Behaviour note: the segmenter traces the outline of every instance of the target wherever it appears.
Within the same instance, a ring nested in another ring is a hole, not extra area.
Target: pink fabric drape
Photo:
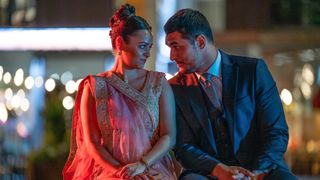
[[[80,109],[80,104],[84,86],[84,82],[91,81],[94,79],[91,77],[87,77],[80,83],[77,94],[73,113],[73,117],[71,133],[70,142],[70,151],[68,159],[64,167],[63,172],[63,177],[65,180],[74,179],[72,180],[81,179],[91,179],[92,171],[93,173],[94,162],[93,158],[89,154],[85,146],[83,136],[83,131],[81,122]]]
[[[144,107],[141,107],[121,93],[119,93],[115,88],[108,88],[113,97],[108,100],[108,106],[113,108],[109,108],[109,113],[111,125],[113,128],[113,156],[119,161],[124,164],[135,162],[140,160],[143,155],[149,150],[151,146],[149,137],[148,136],[148,131],[145,125],[146,121],[152,122],[149,116]]]

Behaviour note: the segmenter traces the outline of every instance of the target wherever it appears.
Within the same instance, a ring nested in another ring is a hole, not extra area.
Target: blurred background
[[[87,74],[95,74],[110,69],[114,62],[109,36],[108,19],[124,3],[130,3],[136,7],[137,14],[145,18],[153,26],[154,44],[152,54],[146,65],[146,69],[166,72],[168,79],[177,72],[176,64],[169,60],[169,51],[164,42],[165,35],[162,28],[167,19],[178,9],[191,7],[199,10],[205,14],[214,30],[216,46],[229,53],[264,58],[276,81],[283,104],[290,132],[289,146],[285,158],[293,172],[303,179],[320,179],[320,0],[174,0],[97,0],[93,1],[83,0],[0,0],[0,179],[62,179],[61,172],[68,155],[72,112],[78,84]]]

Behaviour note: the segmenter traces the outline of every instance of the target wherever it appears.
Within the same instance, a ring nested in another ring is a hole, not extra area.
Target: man
[[[175,94],[177,117],[177,132],[176,157],[183,167],[184,170],[179,179],[209,179],[213,178],[224,179],[247,179],[252,178],[263,179],[297,179],[290,171],[284,161],[283,156],[286,150],[288,141],[288,129],[276,85],[264,61],[259,59],[229,55],[215,47],[213,35],[209,24],[205,16],[198,11],[190,9],[181,9],[166,22],[164,28],[166,35],[166,43],[170,48],[170,59],[176,62],[179,68],[179,73],[169,81]]]

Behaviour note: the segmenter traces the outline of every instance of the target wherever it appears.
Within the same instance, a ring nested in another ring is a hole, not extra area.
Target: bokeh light
[[[23,111],[25,112],[28,111],[28,110],[30,106],[29,100],[27,98],[23,98],[21,102],[21,106],[20,107],[22,110]]]
[[[71,80],[67,82],[65,87],[66,91],[70,94],[73,94],[76,90],[77,89],[76,84],[73,80]]]
[[[34,78],[32,76],[28,76],[25,80],[25,82],[24,83],[26,88],[30,90],[30,88],[31,90],[34,85]]]
[[[43,84],[43,78],[41,76],[37,76],[35,79],[35,87],[40,88]]]
[[[83,79],[78,79],[76,82],[76,91],[78,91],[79,87],[80,84]]]
[[[50,78],[57,80],[59,80],[60,79],[59,74],[55,73],[51,75],[50,74]]]
[[[20,107],[21,101],[21,99],[18,95],[14,95],[11,100],[11,103],[12,107],[16,109]]]
[[[23,89],[19,89],[17,93],[17,94],[21,99],[25,98],[25,93]]]
[[[17,125],[16,129],[18,134],[22,137],[25,138],[28,136],[28,131],[24,123],[23,122],[19,122]]]
[[[11,88],[7,88],[5,91],[4,95],[5,95],[6,100],[10,100],[12,98],[13,94],[13,92]]]
[[[49,92],[53,91],[55,89],[56,85],[55,81],[53,80],[55,79],[49,78],[45,83],[45,89]]]
[[[3,76],[3,80],[5,84],[9,84],[12,78],[11,74],[8,72],[6,72]]]
[[[72,109],[74,105],[74,100],[71,96],[66,96],[63,100],[62,104],[63,102],[63,107],[68,110]]]
[[[281,99],[284,103],[285,104],[288,106],[292,103],[292,95],[290,91],[286,89],[284,89],[282,90],[280,95]]]
[[[67,82],[73,79],[73,74],[71,72],[67,71],[68,72],[64,72],[61,76],[61,83],[64,85],[66,85]]]
[[[3,74],[3,68],[4,67],[0,66],[0,82],[2,80]]]
[[[302,76],[305,81],[310,85],[313,85],[315,79],[312,66],[311,65],[307,63],[307,64],[304,65],[302,71]]]
[[[24,73],[22,69],[20,67],[16,72],[14,78],[14,82],[16,86],[20,86],[23,82],[24,78]]]
[[[312,91],[310,85],[308,83],[304,82],[302,82],[300,86],[300,88],[305,99],[307,99],[307,100],[311,98]]]
[[[6,123],[6,122],[8,119],[8,113],[6,107],[3,103],[0,103],[0,121],[4,123]]]

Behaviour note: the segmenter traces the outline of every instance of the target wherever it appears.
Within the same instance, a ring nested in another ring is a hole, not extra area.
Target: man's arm
[[[275,164],[279,164],[283,160],[283,156],[286,150],[288,141],[288,129],[284,115],[282,104],[279,95],[276,85],[266,65],[263,60],[259,60],[257,64],[256,71],[256,85],[255,89],[256,95],[256,113],[258,120],[258,124],[261,140],[260,147],[258,155],[255,160],[253,167],[257,170],[261,170],[269,168]]]
[[[233,176],[241,174],[248,177],[253,177],[253,174],[248,170],[238,166],[227,166],[221,163],[219,160],[205,152],[198,145],[196,136],[186,121],[181,113],[181,110],[177,108],[177,127],[178,131],[177,136],[176,157],[181,164],[184,168],[203,175],[209,175],[214,176],[220,179],[231,179]]]
[[[198,173],[205,175],[209,175],[215,166],[215,165],[219,163],[219,161],[202,150],[201,149],[197,143],[197,138],[193,131],[191,129],[189,125],[186,121],[182,113],[182,111],[177,105],[176,109],[177,129],[177,136],[175,152],[177,160],[181,163],[184,168],[192,171]]]

